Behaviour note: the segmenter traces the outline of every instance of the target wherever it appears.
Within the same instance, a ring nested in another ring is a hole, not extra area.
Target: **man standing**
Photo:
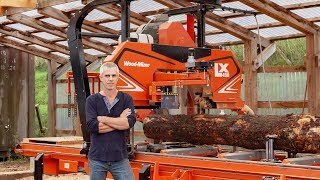
[[[110,171],[115,180],[133,180],[134,176],[128,159],[126,138],[128,133],[125,131],[134,126],[136,119],[134,109],[133,100],[130,95],[117,90],[116,86],[119,76],[119,68],[115,63],[107,62],[100,67],[100,79],[103,85],[103,90],[100,92],[92,95],[87,98],[86,105],[86,121],[87,129],[90,133],[91,137],[91,143],[88,156],[90,175],[90,180],[102,180],[106,179],[106,175]]]

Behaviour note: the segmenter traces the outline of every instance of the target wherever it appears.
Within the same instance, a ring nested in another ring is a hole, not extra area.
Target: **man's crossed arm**
[[[131,114],[131,110],[132,109],[128,108],[121,113],[120,117],[115,118],[111,117],[103,116],[98,116],[97,118],[99,122],[99,133],[105,133],[110,132],[114,130],[125,130],[130,128],[127,117]]]

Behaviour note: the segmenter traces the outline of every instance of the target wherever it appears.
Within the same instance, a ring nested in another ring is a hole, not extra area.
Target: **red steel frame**
[[[135,152],[135,158],[130,162],[137,180],[142,166],[147,164],[151,165],[151,179],[156,180],[172,180],[176,179],[183,180],[220,180],[231,179],[260,180],[266,177],[272,177],[281,180],[291,179],[295,180],[308,179],[320,179],[320,167],[314,166],[293,165],[284,163],[275,163],[251,161],[235,160],[201,157],[173,155],[169,155],[157,153]],[[89,172],[88,165],[86,156],[80,153],[81,148],[46,144],[30,143],[22,143],[16,149],[17,152],[25,156],[31,156],[36,157],[38,153],[44,153],[44,173],[53,175],[77,172],[79,167],[83,167],[88,174]]]

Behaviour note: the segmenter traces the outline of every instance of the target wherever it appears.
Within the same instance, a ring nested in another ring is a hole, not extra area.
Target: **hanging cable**
[[[267,95],[268,101],[270,112],[272,115],[273,111],[270,98],[269,90],[266,79],[265,72],[265,68],[263,58],[262,51],[262,47],[261,43],[262,44],[260,32],[260,29],[257,17],[256,16],[255,14],[254,16],[256,23],[257,27],[258,35],[259,46],[260,58],[262,62],[263,75],[265,84],[265,87]]]

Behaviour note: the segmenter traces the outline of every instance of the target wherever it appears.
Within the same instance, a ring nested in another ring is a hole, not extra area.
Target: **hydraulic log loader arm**
[[[130,4],[131,0],[97,0],[89,3],[71,19],[68,31],[68,41],[72,68],[77,98],[82,131],[84,140],[87,143],[86,150],[89,146],[90,139],[85,124],[85,105],[86,99],[90,94],[90,92],[82,41],[82,36],[114,38],[119,36],[121,41],[113,53],[104,60],[116,63],[119,67],[120,73],[118,85],[118,89],[132,95],[137,114],[141,119],[150,114],[152,109],[162,108],[173,109],[180,109],[179,113],[190,114],[198,113],[194,108],[196,103],[202,108],[209,108],[230,109],[236,111],[240,114],[249,112],[254,113],[244,103],[240,97],[242,77],[242,68],[231,51],[218,49],[206,48],[205,43],[205,15],[208,10],[216,8],[216,5],[221,5],[220,0],[212,1],[200,0],[194,1],[196,6],[170,10],[164,13],[163,17],[180,14],[187,14],[187,30],[185,30],[182,24],[177,22],[162,22],[157,29],[149,27],[158,23],[151,23],[139,28],[137,33],[130,33]],[[110,3],[119,3],[122,9],[121,16],[121,36],[107,34],[81,33],[81,27],[86,15],[96,7],[100,5],[104,5]],[[197,39],[194,38],[194,16],[197,16]],[[147,109],[150,111],[142,111]]]

